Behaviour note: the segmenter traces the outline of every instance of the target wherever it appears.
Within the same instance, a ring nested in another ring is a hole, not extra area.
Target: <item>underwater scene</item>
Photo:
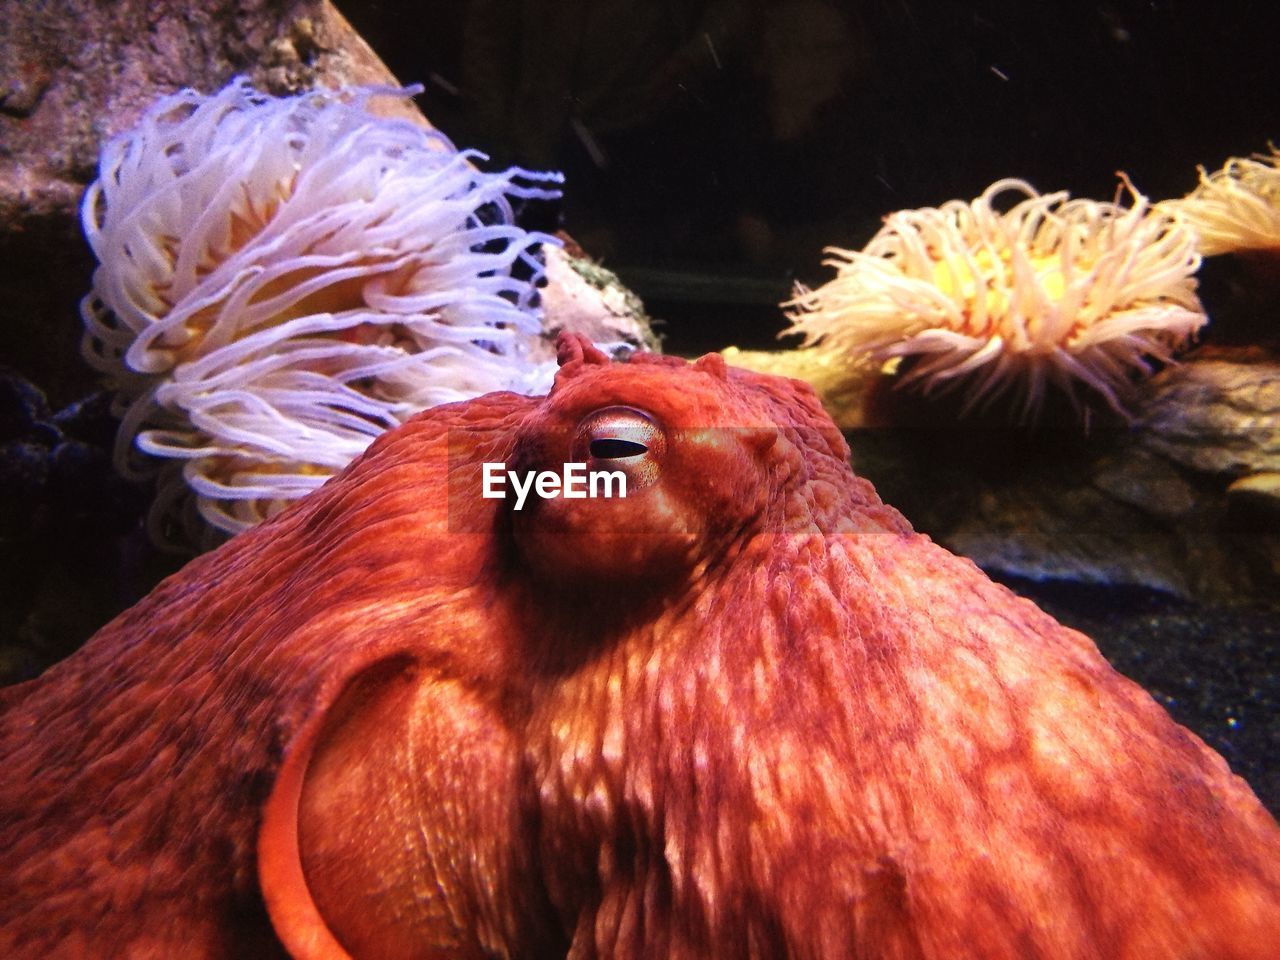
[[[1280,925],[1280,63],[1255,3],[852,0],[344,0],[0,3],[0,807],[0,957],[283,958],[1272,958]]]

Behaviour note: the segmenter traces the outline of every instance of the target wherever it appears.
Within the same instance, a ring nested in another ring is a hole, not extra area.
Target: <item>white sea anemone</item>
[[[366,447],[376,435],[428,406],[497,390],[545,392],[555,364],[531,360],[528,349],[540,333],[535,284],[541,275],[536,247],[553,239],[515,227],[508,198],[552,197],[558,176],[511,169],[497,175],[477,171],[474,151],[457,152],[442,134],[370,113],[370,98],[411,96],[415,89],[365,88],[272,98],[239,79],[208,98],[188,89],[157,101],[134,129],[110,141],[102,151],[99,179],[85,193],[82,227],[100,263],[82,307],[85,357],[113,378],[123,419],[116,449],[116,465],[129,476],[154,470],[155,456],[169,461],[152,521],[154,533],[188,484],[205,521],[227,532],[242,530],[318,486]]]
[[[1117,412],[1125,413],[1122,399],[1135,374],[1150,374],[1153,360],[1167,363],[1207,320],[1197,297],[1194,274],[1200,262],[1192,233],[1152,207],[1125,179],[1133,205],[1068,198],[1067,192],[1040,194],[1024,181],[1007,178],[994,184],[972,202],[951,201],[938,208],[892,213],[863,251],[826,250],[838,276],[815,291],[799,287],[789,306],[794,332],[853,363],[883,363],[902,357],[902,382],[930,392],[954,387],[964,393],[963,413],[1008,393],[1023,421],[1035,418],[1048,387],[1060,389],[1079,407],[1076,383],[1087,385]]]
[[[1200,251],[1206,256],[1245,251],[1280,251],[1280,153],[1272,145],[1270,155],[1258,154],[1251,158],[1230,158],[1222,168],[1210,173],[1199,167],[1200,185],[1185,198],[1165,201],[1158,206],[1185,222],[1198,236]]]

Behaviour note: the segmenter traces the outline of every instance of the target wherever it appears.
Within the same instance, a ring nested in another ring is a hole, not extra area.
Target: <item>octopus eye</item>
[[[641,455],[648,452],[648,447],[641,442],[613,437],[604,437],[590,440],[589,447],[592,459],[617,460]]]
[[[532,577],[558,584],[611,583],[628,589],[642,583],[654,584],[687,571],[700,541],[698,533],[705,522],[702,509],[700,477],[684,478],[684,431],[669,434],[658,417],[627,405],[597,407],[579,418],[566,436],[558,431],[534,439],[531,460],[554,474],[563,458],[566,479],[572,464],[578,484],[576,495],[561,496],[538,499],[530,509],[511,512],[512,533]],[[586,493],[582,492],[580,464],[586,466]]]
[[[616,406],[595,411],[583,419],[577,429],[573,447],[573,460],[586,463],[589,470],[625,471],[633,486],[645,486],[657,480],[660,462],[666,450],[666,438],[664,432],[651,416],[635,408]]]

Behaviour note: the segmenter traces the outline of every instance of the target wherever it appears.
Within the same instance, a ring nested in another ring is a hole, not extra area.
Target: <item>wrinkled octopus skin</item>
[[[728,368],[715,356],[692,363],[644,354],[614,365],[582,339],[562,337],[560,378],[546,399],[497,394],[429,411],[381,438],[346,472],[280,516],[194,561],[40,679],[3,691],[0,743],[0,956],[7,958],[828,958],[832,960],[1095,958],[1227,960],[1280,957],[1280,828],[1226,763],[1105,662],[1093,644],[911,529],[848,465],[845,441],[805,385]],[[626,498],[484,499],[481,464],[558,471],[569,461],[622,470],[630,480]]]

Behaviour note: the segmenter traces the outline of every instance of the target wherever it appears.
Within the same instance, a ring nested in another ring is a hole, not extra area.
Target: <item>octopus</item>
[[[1,692],[0,711],[0,955],[6,957],[587,958],[1054,958],[1273,958],[1280,929],[1280,827],[1221,758],[1107,663],[1092,643],[914,530],[849,468],[847,443],[804,384],[733,369],[715,354],[693,362],[645,354],[614,364],[581,337],[562,337],[557,383],[545,399],[500,393],[428,411],[381,437],[345,472],[281,515],[195,560],[42,677]],[[626,476],[626,497],[531,497],[524,507],[482,493],[485,463],[520,471],[559,471],[570,462]]]

